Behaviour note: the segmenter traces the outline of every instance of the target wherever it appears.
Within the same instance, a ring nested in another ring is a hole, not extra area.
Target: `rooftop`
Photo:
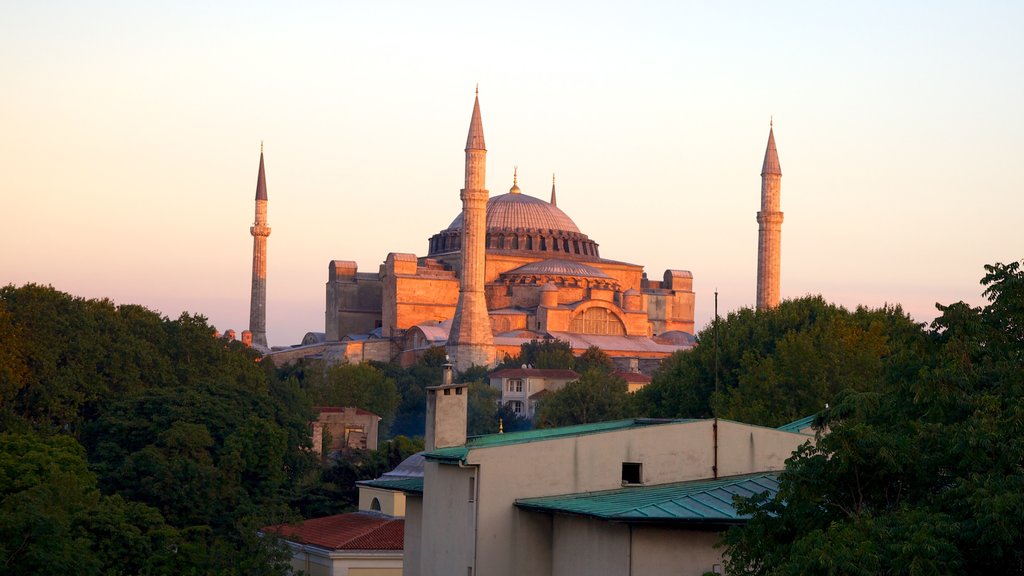
[[[495,372],[490,375],[490,378],[516,378],[529,377],[548,378],[571,379],[577,379],[580,375],[574,371],[567,369],[551,369],[529,368],[507,368]]]
[[[733,503],[734,496],[748,497],[766,492],[773,498],[778,492],[778,473],[758,473],[715,479],[699,480],[652,486],[635,486],[612,490],[517,500],[515,506],[526,510],[579,515],[607,520],[634,523],[650,522],[671,523],[694,523],[727,524],[740,523],[750,517],[737,513]]]
[[[818,415],[814,414],[794,421],[778,427],[777,429],[782,431],[798,433],[814,424],[814,422]]]
[[[453,463],[463,461],[470,450],[543,441],[599,433],[636,429],[650,426],[691,422],[697,421],[690,419],[667,419],[633,418],[630,419],[545,429],[538,429],[481,436],[469,438],[464,446],[442,448],[426,453],[425,457],[429,460]]]
[[[388,550],[399,551],[403,550],[404,530],[404,520],[374,512],[356,512],[306,520],[296,524],[283,524],[264,527],[262,531],[266,533],[272,533],[291,541],[309,544],[331,550]]]

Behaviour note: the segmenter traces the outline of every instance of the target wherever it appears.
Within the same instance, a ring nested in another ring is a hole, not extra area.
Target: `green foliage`
[[[317,405],[342,407],[353,406],[372,412],[382,418],[382,424],[385,428],[392,422],[401,400],[396,383],[377,367],[366,363],[353,364],[345,363],[324,367],[322,361],[315,361],[313,370],[307,371],[304,386],[312,401]]]
[[[111,574],[198,574],[273,573],[281,551],[268,539],[255,539],[253,528],[293,517],[287,506],[315,472],[317,462],[308,452],[310,403],[294,379],[279,380],[272,367],[260,364],[258,352],[218,337],[202,316],[184,314],[174,321],[138,306],[75,298],[46,287],[0,288],[0,429],[8,446],[34,445],[33,452],[50,463],[34,463],[17,474],[32,486],[5,483],[0,490],[12,490],[2,502],[12,507],[0,522],[11,521],[0,532],[0,548],[9,561],[48,566],[13,573],[44,573],[55,570]],[[35,541],[53,542],[39,558],[27,556]],[[265,560],[259,570],[241,568],[253,557]]]
[[[6,574],[105,574],[172,573],[166,569],[179,539],[177,532],[166,524],[158,511],[144,505],[126,501],[119,496],[102,497],[96,486],[96,477],[89,472],[83,448],[71,437],[2,433],[0,437],[0,554]]]
[[[617,368],[610,356],[602,350],[596,346],[591,346],[578,357],[574,359],[572,369],[581,374],[585,373],[591,370],[597,370],[609,374],[615,372]]]
[[[729,574],[748,575],[789,574],[1021,574],[1024,570],[1024,481],[1024,399],[1024,341],[1019,332],[1024,292],[1024,276],[1018,263],[988,265],[982,282],[990,304],[977,309],[962,302],[939,308],[942,314],[932,325],[926,348],[915,350],[916,366],[905,356],[899,371],[904,376],[884,383],[878,390],[847,390],[821,415],[830,432],[796,453],[786,465],[777,499],[756,498],[740,503],[743,510],[754,515],[747,527],[730,531],[726,537]]]
[[[424,449],[423,439],[413,439],[403,436],[398,436],[379,445],[377,450],[368,450],[354,449],[344,451],[338,456],[330,461],[329,465],[323,469],[321,481],[312,489],[306,492],[292,504],[301,511],[303,517],[320,517],[355,510],[358,505],[358,494],[357,481],[374,479],[393,469],[408,457]]]
[[[839,392],[848,389],[867,391],[881,389],[885,383],[903,375],[922,353],[926,340],[924,331],[897,306],[874,310],[859,308],[853,312],[825,302],[819,296],[783,301],[776,309],[758,311],[743,309],[718,322],[718,393],[715,392],[715,328],[712,324],[698,335],[699,345],[692,350],[679,352],[665,360],[650,384],[636,394],[636,403],[643,414],[659,417],[709,417],[713,415],[740,421],[769,426],[776,426],[819,411]]]
[[[577,380],[569,383],[560,390],[550,393],[540,401],[534,420],[537,427],[544,428],[613,420],[624,418],[631,411],[626,380],[593,367],[585,373]]]
[[[520,353],[515,357],[506,357],[499,368],[518,368],[524,365],[528,365],[534,368],[545,369],[571,369],[575,360],[570,343],[558,339],[546,338],[542,340],[535,339],[521,344]]]
[[[440,385],[442,381],[442,366],[445,362],[444,349],[439,347],[430,348],[412,367],[403,368],[396,363],[370,363],[387,377],[395,382],[400,398],[394,419],[389,431],[391,435],[423,436],[425,424],[426,387]]]

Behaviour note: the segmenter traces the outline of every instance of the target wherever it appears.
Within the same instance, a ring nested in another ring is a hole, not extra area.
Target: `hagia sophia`
[[[627,370],[651,372],[665,356],[694,345],[694,308],[693,273],[684,269],[670,269],[650,279],[642,265],[602,258],[597,241],[586,234],[557,205],[554,177],[549,201],[521,192],[514,174],[510,191],[491,197],[485,186],[486,154],[479,96],[475,98],[466,147],[465,187],[461,191],[462,209],[449,224],[427,240],[426,255],[389,252],[377,270],[363,271],[351,260],[332,260],[328,266],[324,331],[307,333],[301,345],[273,351],[269,356],[278,364],[301,358],[323,358],[329,361],[396,360],[407,366],[431,346],[445,346],[458,371],[477,365],[490,367],[519,352],[520,345],[533,339],[556,338],[570,343],[576,355],[596,345]],[[778,303],[779,244],[782,218],[778,203],[781,172],[771,129],[762,170],[762,203],[759,221],[758,307],[771,307]],[[266,186],[261,152],[255,223],[250,331],[253,343],[265,346],[265,314]]]

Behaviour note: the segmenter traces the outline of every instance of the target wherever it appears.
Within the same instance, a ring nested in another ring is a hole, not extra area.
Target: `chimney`
[[[441,385],[426,388],[427,397],[425,441],[425,450],[430,451],[436,449],[464,445],[466,441],[468,401],[468,386],[464,384],[452,384],[453,366],[447,362],[443,367],[443,379]]]

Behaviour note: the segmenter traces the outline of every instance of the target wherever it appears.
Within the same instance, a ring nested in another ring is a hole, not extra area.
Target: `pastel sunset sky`
[[[559,206],[599,245],[603,257],[642,264],[653,278],[671,267],[694,272],[698,329],[711,318],[716,287],[722,313],[754,304],[760,169],[772,116],[782,169],[782,297],[816,294],[846,306],[899,303],[920,322],[932,320],[936,301],[981,303],[983,264],[1024,258],[1024,6],[1022,2],[432,2],[158,2],[42,0],[0,3],[0,192],[5,220],[0,228],[0,284],[44,283],[73,294],[144,305],[174,318],[184,310],[203,314],[220,329],[248,327],[253,207],[260,142],[265,142],[269,205],[268,339],[273,346],[297,343],[307,331],[323,331],[327,267],[331,259],[355,260],[362,272],[375,271],[389,252],[427,253],[427,239],[456,217],[474,86],[479,82],[491,195],[507,192],[517,164],[522,192],[548,199],[552,172],[557,174]]]

